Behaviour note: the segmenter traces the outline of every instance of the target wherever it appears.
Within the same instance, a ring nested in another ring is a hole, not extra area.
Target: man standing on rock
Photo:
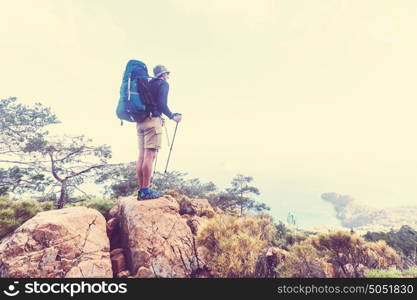
[[[168,118],[173,120],[177,123],[181,121],[182,116],[178,113],[172,113],[168,107],[167,102],[167,98],[169,89],[169,85],[167,81],[170,73],[166,67],[162,65],[158,65],[153,68],[154,77],[149,84],[151,94],[155,104],[153,109],[147,109],[148,117],[143,120],[145,121],[136,124],[137,130],[139,149],[139,155],[136,166],[139,187],[137,199],[139,200],[159,198],[163,193],[159,191],[154,191],[150,189],[153,167],[157,152],[161,146],[162,127],[164,126],[164,120],[161,114],[165,114]]]

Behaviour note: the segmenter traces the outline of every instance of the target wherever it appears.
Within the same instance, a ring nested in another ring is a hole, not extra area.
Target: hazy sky
[[[417,144],[415,136],[416,124],[417,2],[413,0],[319,0],[282,0],[224,1],[168,0],[150,1],[56,0],[16,1],[0,0],[0,97],[16,96],[24,103],[40,102],[52,108],[63,122],[59,132],[85,134],[98,142],[112,145],[115,162],[134,161],[138,155],[134,124],[120,125],[115,113],[122,73],[128,59],[141,59],[151,68],[156,64],[165,64],[171,71],[169,105],[172,111],[183,113],[172,155],[171,168],[185,171],[205,181],[212,180],[222,188],[239,172],[253,176],[262,193],[262,200],[271,205],[276,215],[285,215],[290,208],[323,217],[323,209],[330,217],[331,209],[319,198],[322,192],[334,192],[351,195],[359,201],[376,206],[417,203]],[[164,151],[160,152],[158,169],[162,171],[167,155],[167,143],[164,132]],[[168,129],[171,136],[175,125],[172,121]]]

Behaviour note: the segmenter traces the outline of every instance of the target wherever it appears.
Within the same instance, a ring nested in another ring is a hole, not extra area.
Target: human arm
[[[157,102],[158,106],[163,114],[165,114],[169,119],[173,119],[174,115],[170,110],[167,103],[168,99],[169,85],[166,81],[162,81],[159,91],[158,96]]]

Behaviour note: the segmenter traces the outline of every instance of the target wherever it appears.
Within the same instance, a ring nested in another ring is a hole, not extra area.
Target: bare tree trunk
[[[56,207],[57,209],[61,209],[63,208],[66,201],[67,189],[67,183],[65,180],[61,182],[61,189],[60,196],[58,200],[58,204],[57,202]]]
[[[53,151],[50,151],[49,154],[51,162],[51,171],[54,178],[59,182],[60,182],[61,186],[60,196],[55,206],[56,206],[57,209],[61,209],[63,208],[66,201],[67,189],[67,178],[64,178],[64,179],[58,176],[55,165],[55,161],[53,155]]]

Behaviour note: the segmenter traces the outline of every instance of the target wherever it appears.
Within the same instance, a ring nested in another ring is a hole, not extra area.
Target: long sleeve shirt
[[[155,78],[150,81],[150,92],[152,95],[153,99],[155,102],[155,106],[152,110],[151,108],[152,116],[160,116],[164,114],[170,119],[172,119],[174,115],[169,108],[167,102],[168,95],[169,89],[169,84],[166,80],[158,79],[160,78]]]

